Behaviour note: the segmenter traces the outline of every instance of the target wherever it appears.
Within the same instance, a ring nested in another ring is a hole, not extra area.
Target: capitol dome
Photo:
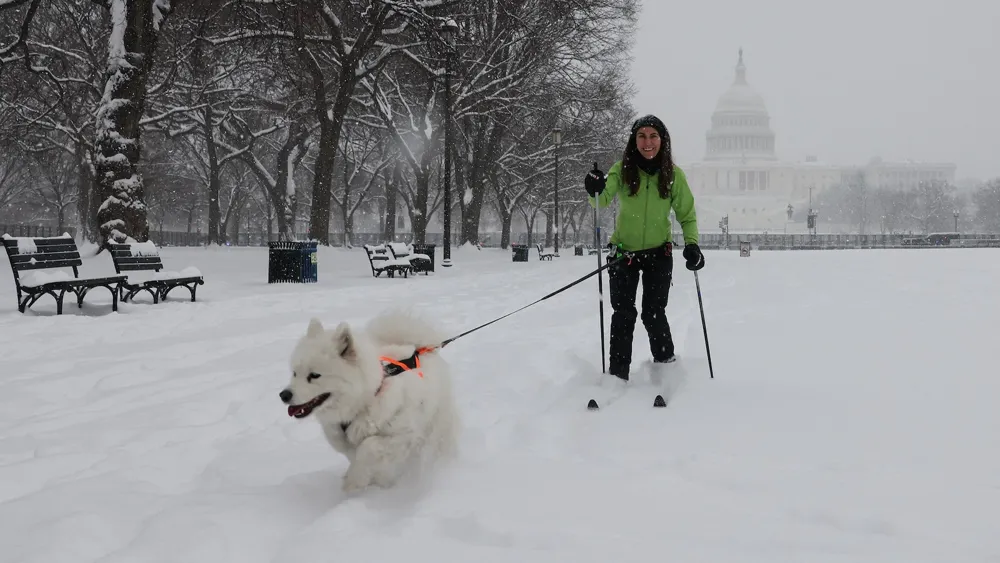
[[[774,141],[775,136],[770,127],[770,118],[763,98],[748,83],[746,77],[746,68],[741,47],[733,81],[730,87],[718,100],[712,118],[712,126],[706,135],[706,151],[705,160],[776,160]]]
[[[762,96],[755,91],[745,80],[745,68],[742,74],[738,74],[731,87],[719,98],[714,111],[715,114],[730,112],[743,113],[755,113],[767,116],[768,112]]]

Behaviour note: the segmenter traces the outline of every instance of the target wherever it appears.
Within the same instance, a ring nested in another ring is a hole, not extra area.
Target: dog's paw
[[[346,494],[357,494],[362,492],[366,490],[369,486],[350,482],[346,480],[342,483],[342,491]]]
[[[348,470],[343,478],[342,487],[343,492],[348,493],[354,493],[361,492],[368,488],[371,484],[371,479],[368,473],[357,469],[353,464]]]
[[[374,423],[366,419],[360,419],[351,423],[345,433],[345,437],[348,443],[357,446],[365,439],[375,434],[376,430]]]

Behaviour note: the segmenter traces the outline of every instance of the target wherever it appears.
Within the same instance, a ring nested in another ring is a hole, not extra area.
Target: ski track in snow
[[[69,304],[60,318],[49,298],[24,315],[16,312],[12,282],[0,284],[0,513],[0,561],[15,563],[178,561],[388,560],[414,556],[450,561],[640,561],[655,557],[684,562],[1000,561],[996,522],[1000,522],[1000,457],[994,439],[1000,420],[994,324],[1000,313],[1000,264],[993,250],[757,252],[749,259],[711,250],[700,277],[716,378],[710,380],[694,279],[677,261],[668,312],[680,361],[665,367],[668,407],[654,410],[647,336],[637,321],[631,389],[598,413],[585,410],[600,373],[597,289],[593,279],[453,343],[441,352],[453,366],[464,425],[460,460],[432,475],[415,476],[396,489],[345,497],[338,487],[347,462],[329,448],[313,420],[291,420],[276,395],[288,379],[288,354],[311,316],[360,324],[381,308],[402,304],[431,312],[454,334],[508,313],[593,270],[595,260],[566,253],[552,262],[511,263],[509,251],[454,248],[455,267],[408,279],[373,279],[363,249],[320,249],[318,285],[267,285],[264,248],[164,248],[162,257],[171,268],[197,265],[207,279],[192,304],[178,291],[164,304],[123,304],[111,315],[109,297],[93,291],[81,311]],[[81,276],[110,272],[109,258],[87,258]],[[605,276],[605,339],[611,314]]]

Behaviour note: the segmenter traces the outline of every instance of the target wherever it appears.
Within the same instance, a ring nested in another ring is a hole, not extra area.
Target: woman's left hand
[[[683,251],[683,256],[686,261],[686,267],[688,270],[695,271],[702,269],[705,264],[704,256],[697,244],[692,243],[686,245]]]

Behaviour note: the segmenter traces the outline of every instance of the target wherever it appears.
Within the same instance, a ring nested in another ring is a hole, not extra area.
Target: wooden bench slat
[[[12,263],[20,263],[36,261],[53,261],[79,259],[81,258],[79,252],[73,251],[66,251],[64,252],[55,252],[31,254],[11,254],[10,259]]]
[[[143,256],[144,257],[159,257],[158,254],[133,254],[131,250],[127,249],[112,249],[111,252],[112,256],[119,257]]]
[[[120,264],[162,264],[162,260],[157,256],[130,256],[126,257],[114,258]]]
[[[126,276],[122,275],[112,275],[107,277],[95,278],[87,278],[70,280],[64,283],[72,285],[98,285],[112,282],[123,281]]]
[[[74,239],[67,237],[39,238],[28,237],[14,237],[10,238],[2,238],[4,245],[8,247],[12,247],[16,249],[18,246],[18,238],[30,238],[34,241],[35,246],[39,248],[55,246],[71,246],[75,248],[76,246]]]
[[[41,269],[82,266],[82,260],[78,259],[73,260],[60,260],[40,261],[32,263],[28,262],[16,265],[16,269],[19,271]]]
[[[21,253],[16,245],[7,246],[8,254],[22,256],[31,256],[44,255],[65,252],[78,252],[78,249],[76,245],[68,244],[60,244],[62,245],[39,246],[37,252]]]
[[[42,247],[64,245],[69,245],[76,246],[74,239],[67,237],[53,237],[49,238],[33,238],[34,242],[37,247]]]
[[[48,287],[71,286],[98,286],[113,282],[124,281],[125,275],[112,275],[112,276],[93,278],[73,278],[48,282],[44,284],[34,285],[21,285],[22,291],[34,292],[43,291]]]

